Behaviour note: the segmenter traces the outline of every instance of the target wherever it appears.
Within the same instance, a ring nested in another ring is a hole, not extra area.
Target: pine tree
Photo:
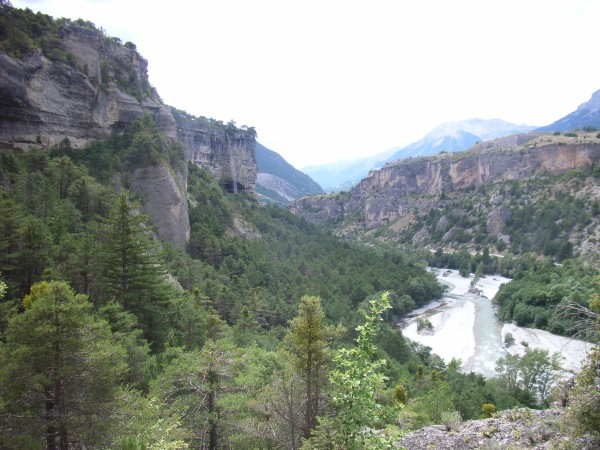
[[[290,321],[289,330],[285,339],[285,349],[289,352],[292,365],[300,376],[304,384],[304,411],[302,429],[302,433],[305,439],[309,438],[312,430],[316,425],[316,417],[323,412],[323,388],[329,375],[328,369],[332,356],[330,351],[329,344],[337,335],[341,334],[341,329],[325,325],[324,321],[325,315],[321,306],[321,297],[305,296],[300,301],[298,316]]]
[[[163,274],[149,237],[145,234],[143,226],[145,217],[135,212],[128,202],[126,194],[122,193],[119,197],[114,207],[102,238],[104,250],[101,259],[103,283],[108,299],[113,298],[127,310],[135,314],[146,337],[156,349],[167,338],[164,334],[164,316],[169,298],[169,292],[162,279]]]
[[[105,422],[112,413],[111,407],[117,384],[126,371],[125,352],[121,346],[114,344],[108,323],[94,316],[92,306],[84,295],[76,295],[65,282],[42,282],[33,286],[30,294],[25,299],[25,311],[11,319],[6,330],[6,343],[0,355],[0,397],[6,401],[6,409],[2,415],[6,422],[0,433],[3,437],[0,444],[13,448],[20,446],[27,447],[44,442],[47,449],[67,449],[74,445],[87,446],[102,442]]]
[[[166,402],[172,410],[185,418],[183,425],[194,432],[192,447],[212,450],[219,448],[224,437],[222,431],[222,417],[224,411],[220,404],[219,399],[224,392],[234,389],[232,384],[233,372],[232,366],[233,354],[231,346],[223,341],[214,342],[209,339],[202,350],[195,350],[187,353],[181,352],[151,384],[150,394]]]
[[[380,327],[381,316],[387,309],[391,308],[387,291],[379,298],[370,301],[370,306],[366,316],[365,324],[357,327],[358,335],[355,348],[341,348],[334,357],[335,368],[329,377],[334,389],[333,400],[337,413],[333,418],[321,418],[314,435],[307,443],[307,449],[378,449],[389,448],[388,442],[370,429],[378,420],[382,407],[376,400],[376,390],[381,389],[386,378],[380,371],[387,362],[382,359],[374,359],[377,352],[374,340]]]

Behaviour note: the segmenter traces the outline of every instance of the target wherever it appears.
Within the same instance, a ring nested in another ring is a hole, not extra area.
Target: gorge
[[[598,135],[592,131],[523,134],[482,143],[468,153],[396,161],[369,175],[353,191],[292,202],[295,215],[280,205],[300,195],[322,192],[320,187],[269,150],[257,145],[255,129],[193,115],[166,105],[148,81],[147,64],[130,41],[124,44],[86,20],[56,19],[0,1],[0,448],[230,449],[431,448],[431,425],[462,445],[448,448],[493,448],[496,443],[527,448],[565,437],[570,446],[599,442],[594,411],[586,408],[600,397],[595,388],[596,349],[574,383],[555,394],[569,408],[537,414],[550,400],[536,395],[536,386],[490,374],[501,336],[489,299],[499,284],[511,277],[510,289],[500,289],[499,313],[516,338],[515,352],[535,343],[523,326],[534,326],[569,335],[585,314],[564,321],[553,312],[568,301],[596,309],[600,291],[591,255],[598,245]],[[439,316],[431,316],[433,335],[412,337],[412,323],[402,331],[395,325],[443,296],[443,279],[454,283],[454,296]],[[477,272],[478,286],[488,298],[462,298],[470,279],[455,273]],[[432,259],[452,269],[435,274],[425,268]],[[496,410],[504,414],[473,425],[469,422]],[[536,236],[543,236],[539,253],[528,252]],[[452,356],[463,357],[464,368],[451,361]],[[586,323],[590,341],[596,328]],[[464,424],[470,434],[455,433]],[[407,434],[414,430],[422,446]]]

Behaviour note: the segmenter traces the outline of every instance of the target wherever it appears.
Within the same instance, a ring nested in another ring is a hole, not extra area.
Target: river
[[[462,370],[466,372],[474,371],[487,377],[496,376],[495,367],[496,361],[508,353],[524,354],[526,347],[547,349],[550,353],[558,352],[563,358],[563,368],[574,373],[580,370],[582,361],[593,345],[589,343],[554,335],[545,331],[523,328],[510,324],[503,324],[496,319],[495,308],[491,301],[503,283],[509,283],[510,279],[495,275],[481,278],[476,285],[478,292],[474,293],[469,291],[472,278],[466,278],[459,275],[457,271],[442,269],[429,269],[434,271],[439,281],[449,286],[443,298],[413,312],[402,328],[404,336],[429,347],[447,363],[453,358],[462,360]],[[428,319],[434,328],[432,334],[422,334],[417,331],[417,319]],[[504,348],[503,337],[508,332],[512,333],[517,343],[508,349]]]

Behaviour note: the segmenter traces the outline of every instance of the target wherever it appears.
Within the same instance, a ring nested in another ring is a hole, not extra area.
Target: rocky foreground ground
[[[441,425],[435,425],[418,430],[407,435],[398,443],[398,447],[410,450],[456,450],[479,449],[491,450],[502,449],[510,450],[529,449],[567,449],[590,450],[595,448],[583,438],[576,440],[562,431],[563,427],[561,420],[562,409],[534,410],[523,408],[503,411],[493,418],[467,421],[459,424]]]

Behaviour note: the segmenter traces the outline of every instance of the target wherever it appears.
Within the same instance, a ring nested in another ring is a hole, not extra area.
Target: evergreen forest
[[[406,313],[441,295],[443,290],[418,255],[343,242],[279,207],[261,206],[245,194],[229,195],[208,172],[190,164],[188,186],[191,228],[189,251],[176,250],[158,238],[134,195],[128,190],[127,171],[159,162],[173,163],[181,155],[177,145],[169,145],[148,116],[129,125],[125,132],[74,150],[67,139],[49,150],[3,151],[0,157],[2,196],[0,203],[0,266],[2,273],[0,372],[0,443],[3,448],[66,448],[79,447],[137,449],[190,448],[385,448],[398,433],[443,421],[453,414],[464,420],[481,417],[483,404],[499,409],[521,406],[544,407],[532,389],[459,371],[459,360],[447,365],[429,349],[406,340],[395,324]],[[234,220],[248,230],[243,237],[235,233]],[[364,433],[364,427],[386,430],[384,434]]]

